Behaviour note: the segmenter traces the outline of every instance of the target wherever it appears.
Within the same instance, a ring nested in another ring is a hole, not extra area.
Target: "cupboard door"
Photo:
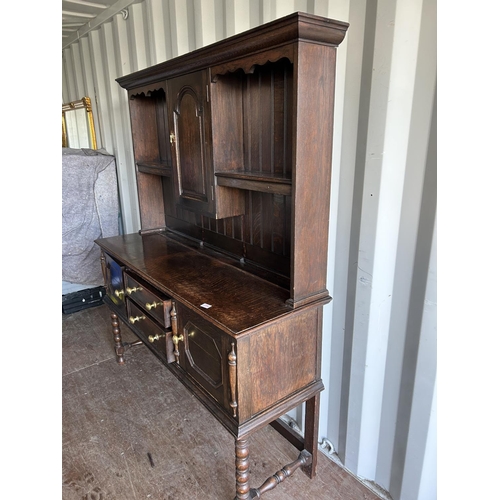
[[[235,399],[236,383],[235,377],[231,384],[229,372],[230,355],[233,348],[229,337],[209,322],[177,303],[178,324],[173,329],[177,328],[179,360],[179,364],[189,377],[215,400],[226,413],[236,419],[236,414],[230,402]],[[233,395],[231,395],[231,385],[233,386]]]
[[[210,110],[208,100],[208,75],[206,70],[183,75],[167,81],[168,90],[169,108],[170,141],[172,152],[176,202],[181,207],[211,214],[213,210],[213,170],[211,152]]]

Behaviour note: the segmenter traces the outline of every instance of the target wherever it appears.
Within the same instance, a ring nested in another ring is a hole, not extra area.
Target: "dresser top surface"
[[[233,334],[241,333],[291,312],[292,308],[285,303],[289,296],[288,291],[208,254],[201,249],[196,250],[176,241],[163,233],[142,235],[136,233],[101,239],[95,241],[103,250],[121,262],[132,271],[168,295],[213,321],[221,328]],[[201,306],[208,303],[209,308]]]

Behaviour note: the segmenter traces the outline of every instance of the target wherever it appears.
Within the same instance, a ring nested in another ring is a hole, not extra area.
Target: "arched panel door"
[[[170,127],[170,142],[172,150],[174,180],[177,203],[183,207],[203,212],[212,212],[213,188],[212,184],[213,172],[210,150],[210,110],[208,100],[207,80],[205,71],[201,71],[168,80]]]

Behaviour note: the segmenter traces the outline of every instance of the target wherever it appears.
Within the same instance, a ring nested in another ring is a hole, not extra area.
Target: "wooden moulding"
[[[123,88],[128,89],[142,86],[163,79],[171,78],[178,75],[217,65],[225,62],[289,43],[298,40],[324,44],[336,47],[341,43],[345,36],[348,27],[348,23],[333,20],[314,15],[297,12],[290,15],[191,52],[126,76],[121,77],[116,80]]]
[[[267,63],[274,63],[282,59],[288,59],[292,64],[294,59],[294,44],[288,44],[283,46],[277,47],[272,50],[266,50],[261,52],[213,66],[210,68],[211,76],[211,82],[216,83],[222,75],[240,70],[247,74],[252,74],[257,66],[261,66]]]

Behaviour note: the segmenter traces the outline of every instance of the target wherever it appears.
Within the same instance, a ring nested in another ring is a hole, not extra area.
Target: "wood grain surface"
[[[182,298],[182,302],[198,313],[216,322],[220,328],[230,333],[241,333],[266,321],[277,318],[290,312],[291,308],[285,303],[289,296],[287,290],[274,285],[201,252],[191,249],[168,238],[163,234],[140,235],[130,234],[102,239],[98,243],[105,251],[118,258],[124,264],[131,267],[166,294],[174,299]],[[210,304],[210,308],[204,309],[201,304]]]

